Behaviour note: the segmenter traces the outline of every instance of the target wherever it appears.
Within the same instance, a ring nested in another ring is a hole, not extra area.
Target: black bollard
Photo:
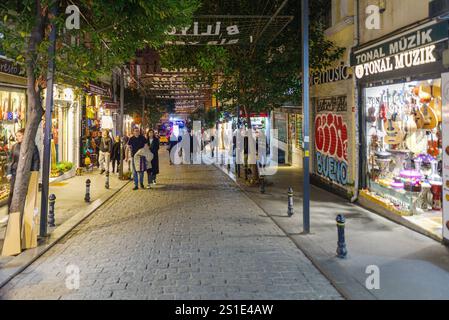
[[[106,171],[106,175],[105,188],[108,189],[109,189],[110,185],[109,184],[109,171]]]
[[[336,252],[338,257],[342,259],[346,258],[348,252],[347,251],[345,239],[345,217],[342,215],[338,215],[336,219],[337,224],[338,236],[338,246]]]
[[[293,201],[293,191],[292,187],[289,187],[288,192],[288,216],[290,217],[294,214]]]
[[[51,227],[55,227],[55,206],[56,196],[53,194],[52,193],[49,197],[49,208],[48,221],[48,225]]]
[[[85,199],[84,197],[85,202],[90,202],[90,186],[91,182],[90,179],[87,179],[86,182],[86,190]]]
[[[265,192],[265,180],[264,176],[260,176],[260,193],[264,194]]]

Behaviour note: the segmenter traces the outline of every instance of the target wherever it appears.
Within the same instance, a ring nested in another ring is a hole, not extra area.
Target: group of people
[[[121,142],[119,135],[112,139],[107,129],[103,130],[101,138],[97,143],[98,153],[98,164],[100,171],[100,175],[110,171],[109,169],[112,164],[112,173],[118,173],[123,158],[123,164],[128,163],[128,171],[131,171],[135,186],[134,190],[141,188],[149,189],[152,184],[156,184],[156,177],[159,172],[159,164],[158,153],[160,145],[158,133],[151,129],[144,134],[139,127],[134,127],[132,137],[124,136]],[[148,185],[145,187],[144,183],[144,177],[146,171],[148,178]],[[120,149],[123,145],[123,150]]]
[[[139,186],[143,189],[145,188],[144,181],[145,172],[147,173],[148,181],[147,189],[150,189],[152,184],[156,184],[156,177],[159,172],[159,161],[158,154],[160,143],[158,133],[151,129],[144,135],[138,127],[133,128],[133,135],[128,139],[126,139],[125,157],[125,161],[131,162],[131,167],[134,183],[134,190],[138,190]]]

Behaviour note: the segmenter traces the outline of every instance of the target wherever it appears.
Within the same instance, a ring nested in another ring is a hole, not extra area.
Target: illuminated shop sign
[[[368,76],[428,64],[436,62],[436,44],[448,39],[448,23],[443,21],[438,23],[432,22],[385,40],[377,44],[368,47],[354,51],[351,57],[351,65],[355,67],[355,74],[358,79]]]
[[[325,70],[312,73],[310,79],[310,85],[317,85],[345,80],[351,79],[352,75],[350,70],[350,66],[346,65],[343,61],[337,67],[331,68]]]
[[[423,48],[413,50],[390,57],[368,62],[361,65],[357,65],[355,68],[355,73],[357,78],[360,79],[366,76],[408,68],[436,62],[437,60],[434,54],[436,47],[435,45],[431,45]]]

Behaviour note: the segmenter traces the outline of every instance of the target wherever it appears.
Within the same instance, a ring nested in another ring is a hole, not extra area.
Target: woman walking
[[[147,138],[149,147],[153,155],[153,158],[151,162],[151,167],[152,168],[147,171],[148,177],[148,185],[154,184],[155,186],[156,182],[156,177],[158,173],[159,175],[159,164],[158,153],[160,146],[160,142],[158,138],[155,134],[154,130],[150,129],[147,134]]]

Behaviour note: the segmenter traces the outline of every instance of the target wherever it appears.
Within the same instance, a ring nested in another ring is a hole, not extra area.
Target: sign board
[[[232,15],[205,15],[195,17],[192,25],[180,28],[172,27],[166,33],[170,39],[165,42],[166,45],[179,45],[183,46],[188,45],[218,45],[216,46],[243,44],[254,44],[260,37],[264,43],[269,43],[293,20],[293,16],[254,16]]]
[[[436,58],[437,44],[448,39],[448,25],[447,21],[439,22],[432,21],[430,22],[367,47],[355,50],[351,56],[351,65],[355,67],[355,74],[358,79],[383,73],[406,69],[428,64],[436,63],[438,59]]]
[[[19,65],[11,61],[5,59],[1,59],[0,57],[0,72],[12,75],[20,76],[24,76],[25,72],[21,68]]]
[[[443,144],[443,208],[443,238],[447,241],[449,241],[449,73],[443,73],[442,76],[442,80],[443,120],[442,124]]]

